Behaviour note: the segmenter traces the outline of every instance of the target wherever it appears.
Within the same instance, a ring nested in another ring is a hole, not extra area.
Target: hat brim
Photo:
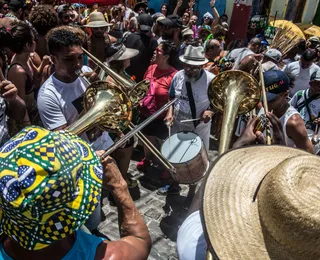
[[[127,48],[126,48],[125,52],[116,60],[124,60],[132,58],[139,54],[139,51],[135,49]]]
[[[210,250],[217,258],[232,259],[291,259],[291,257],[286,255],[287,251],[279,245],[278,250],[272,250],[267,242],[266,236],[263,232],[260,221],[258,209],[258,202],[255,198],[260,184],[263,179],[269,171],[285,160],[293,157],[310,154],[298,149],[281,146],[253,146],[244,148],[232,150],[224,154],[216,160],[206,176],[201,209],[201,217],[206,239]],[[280,258],[277,254],[281,254]]]
[[[279,63],[279,61],[278,61],[272,57],[267,54],[264,54],[264,56],[273,60],[274,62]]]
[[[182,54],[179,58],[181,62],[182,62],[189,65],[198,66],[204,65],[204,64],[208,63],[208,59],[206,57],[205,59],[201,61],[198,61],[187,59],[186,60]]]
[[[179,27],[177,26],[169,19],[165,18],[165,19],[158,21],[158,23],[162,24],[162,25],[174,28],[175,27]]]
[[[146,9],[148,8],[148,5],[147,4],[142,2],[143,3],[139,3],[134,6],[134,12],[136,12],[136,13],[140,10],[138,9],[142,7]]]
[[[98,21],[94,22],[90,22],[86,25],[83,25],[84,27],[93,28],[105,27],[109,27],[113,25],[112,23],[109,23],[101,21]]]

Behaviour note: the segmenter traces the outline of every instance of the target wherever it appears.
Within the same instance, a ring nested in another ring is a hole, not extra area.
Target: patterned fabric
[[[33,126],[24,129],[0,148],[0,227],[1,231],[18,242],[23,247],[29,250],[38,250],[66,237],[80,227],[95,209],[100,201],[100,197],[102,181],[102,167],[95,153],[86,142],[68,131],[51,132],[42,128]]]

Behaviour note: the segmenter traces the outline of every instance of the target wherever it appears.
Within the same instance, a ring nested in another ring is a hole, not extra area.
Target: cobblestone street
[[[146,178],[143,173],[136,170],[136,161],[131,161],[129,172],[134,179],[139,180],[139,190],[137,186],[131,194],[148,227],[152,241],[152,248],[148,259],[152,260],[167,259],[173,260],[177,259],[176,246],[176,238],[179,227],[187,216],[187,210],[183,208],[183,204],[188,192],[188,185],[179,185],[182,189],[179,195],[174,195],[162,196],[157,194],[157,189],[162,186],[161,183]],[[117,208],[114,206],[110,206],[108,198],[103,198],[103,211],[106,217],[106,219],[99,226],[99,231],[110,238],[112,240],[119,239],[119,235],[117,217],[118,219]],[[210,152],[210,157],[213,158],[214,152]],[[148,172],[148,175],[152,175],[152,172]]]

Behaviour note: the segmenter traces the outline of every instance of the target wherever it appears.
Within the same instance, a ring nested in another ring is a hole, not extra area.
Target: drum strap
[[[191,83],[187,81],[186,80],[186,85],[187,93],[189,101],[189,103],[192,115],[192,119],[196,119],[196,108],[194,99],[192,90]],[[195,129],[200,122],[197,120],[193,122]]]

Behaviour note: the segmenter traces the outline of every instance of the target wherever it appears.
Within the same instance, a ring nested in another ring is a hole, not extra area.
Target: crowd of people
[[[70,4],[59,1],[11,0],[0,4],[0,207],[0,226],[1,232],[0,259],[147,259],[152,243],[148,230],[130,195],[131,190],[138,187],[138,181],[131,178],[128,171],[134,147],[142,145],[143,158],[135,167],[147,175],[156,168],[164,185],[156,192],[161,196],[180,194],[180,184],[148,147],[131,138],[109,156],[100,161],[99,157],[130,130],[127,126],[116,132],[95,126],[77,135],[67,130],[85,114],[84,95],[91,83],[102,81],[118,88],[132,100],[132,123],[138,124],[149,118],[170,101],[176,101],[141,131],[153,146],[159,150],[166,139],[179,132],[192,132],[199,136],[206,152],[212,149],[212,142],[219,140],[223,115],[213,104],[207,92],[213,82],[224,73],[237,70],[248,73],[257,81],[264,81],[267,100],[261,100],[254,110],[256,115],[237,116],[231,143],[231,148],[238,149],[251,145],[266,143],[266,132],[262,129],[257,130],[257,125],[263,113],[272,131],[272,142],[276,145],[302,149],[304,157],[319,153],[320,79],[320,38],[311,37],[284,54],[280,48],[270,48],[260,36],[231,41],[228,37],[228,15],[220,15],[215,7],[215,0],[210,1],[210,9],[200,18],[193,8],[196,1],[190,0],[186,10],[182,9],[183,1],[178,0],[174,10],[167,4],[161,5],[157,13],[145,2],[131,3],[127,2],[112,6],[87,6],[80,3]],[[219,255],[204,221],[207,213],[201,213],[205,186],[201,186],[195,195],[196,183],[189,184],[189,195],[184,205],[190,212],[178,232],[177,249],[180,259],[205,259],[207,248]],[[101,202],[102,189],[106,193],[110,192],[109,200],[118,207],[120,240],[111,242],[107,237],[99,237],[97,228],[102,219]],[[141,99],[136,91],[130,92],[133,86],[142,87],[149,87]],[[287,147],[282,152],[281,158],[297,154]],[[98,65],[99,61],[114,72],[112,74]],[[272,151],[270,147],[262,150],[266,158]],[[319,256],[319,248],[309,255]],[[261,63],[263,80],[258,76]],[[220,167],[217,162],[212,171]],[[265,113],[266,104],[270,112]]]

